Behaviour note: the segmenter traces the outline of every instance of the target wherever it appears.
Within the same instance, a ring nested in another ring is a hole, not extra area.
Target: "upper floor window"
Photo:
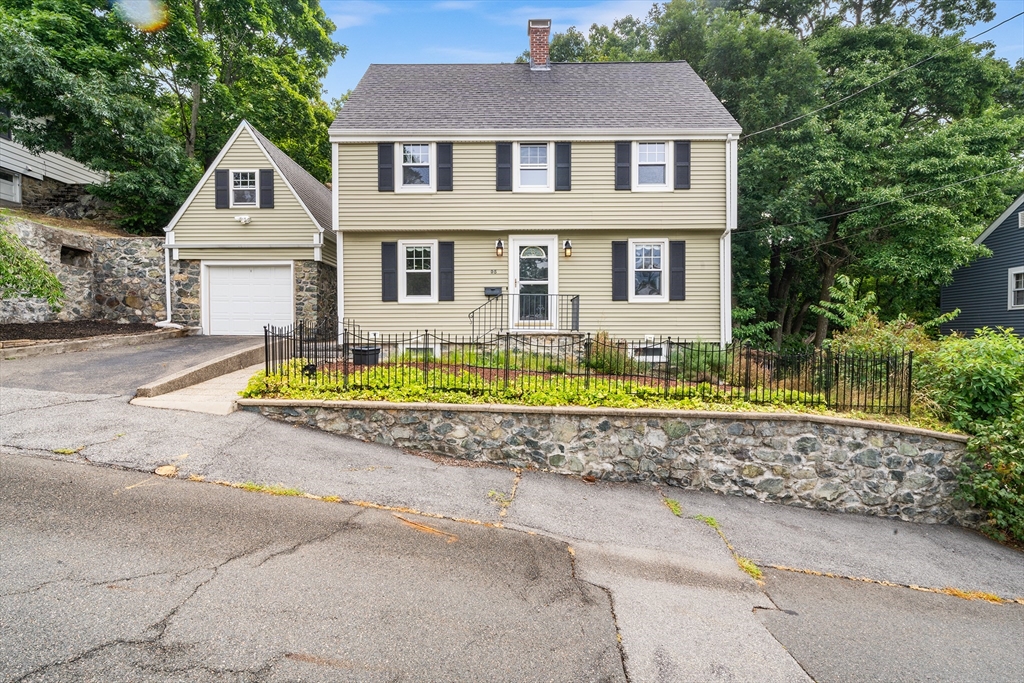
[[[671,190],[671,145],[666,142],[635,142],[633,151],[632,184],[634,190],[645,191]]]
[[[398,143],[396,151],[400,161],[396,166],[396,176],[395,190],[400,191],[411,191],[430,192],[436,190],[436,172],[435,143]]]
[[[1024,267],[1018,267],[1009,269],[1009,288],[1008,309],[1024,309]]]
[[[400,241],[398,246],[399,260],[399,303],[433,303],[438,301],[437,268],[437,242],[430,240],[425,241]]]
[[[231,208],[247,206],[258,207],[257,179],[257,170],[246,170],[240,171],[232,170],[231,173],[232,184],[231,189]]]
[[[668,301],[666,268],[668,247],[667,240],[630,240],[630,269],[629,280],[630,284],[629,301]]]
[[[513,174],[515,191],[522,192],[538,191],[542,192],[554,190],[554,183],[553,143],[516,143],[513,156],[514,164]]]

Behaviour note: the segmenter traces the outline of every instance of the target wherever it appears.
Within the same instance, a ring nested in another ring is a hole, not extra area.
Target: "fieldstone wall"
[[[240,405],[274,418],[368,441],[454,457],[593,477],[613,481],[649,481],[822,510],[854,512],[918,522],[976,524],[985,516],[953,499],[957,474],[967,438],[923,430],[812,415],[569,408],[515,408],[507,406],[449,406],[438,404],[397,404],[313,401],[245,401]]]
[[[335,268],[323,262],[309,261],[294,261],[295,292],[295,322],[303,321],[313,323],[322,318],[336,315],[337,305],[337,273]]]
[[[171,267],[172,297],[171,295],[172,322],[190,327],[201,327],[201,260],[175,260],[171,259]]]
[[[120,322],[155,322],[165,317],[162,237],[138,237],[120,238],[91,235],[46,226],[24,220],[15,220],[5,227],[40,255],[64,286],[65,296],[61,312],[54,312],[42,298],[13,298],[0,301],[0,322],[35,322],[59,320],[104,319]]]
[[[77,201],[79,197],[88,194],[84,185],[72,184],[67,184],[48,178],[38,179],[25,175],[21,175],[21,201],[22,207],[29,211],[44,212],[52,208]]]

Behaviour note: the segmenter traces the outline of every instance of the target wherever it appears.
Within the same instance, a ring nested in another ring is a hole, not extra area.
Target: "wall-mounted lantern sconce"
[[[495,244],[495,257],[502,257],[504,252],[504,246],[503,241],[499,239]]]
[[[567,258],[572,256],[572,245],[570,240],[565,240],[563,247],[564,249],[564,256]]]

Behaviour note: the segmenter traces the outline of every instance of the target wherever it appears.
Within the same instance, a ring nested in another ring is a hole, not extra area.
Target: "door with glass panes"
[[[510,300],[509,311],[511,328],[520,330],[535,329],[552,329],[556,328],[557,294],[557,236],[511,236],[510,241]]]

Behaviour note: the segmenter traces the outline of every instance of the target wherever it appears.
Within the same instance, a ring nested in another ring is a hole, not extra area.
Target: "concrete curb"
[[[183,328],[181,329],[164,329],[142,334],[119,336],[101,336],[39,344],[28,346],[0,349],[0,355],[4,360],[53,355],[86,350],[136,346],[176,338],[191,336],[199,333],[200,328]]]
[[[907,425],[839,417],[809,413],[707,411],[636,408],[595,408],[576,406],[529,406],[509,404],[460,404],[412,402],[307,400],[283,399],[240,399],[236,402],[239,407],[311,407],[406,411],[425,410],[441,410],[455,412],[619,416],[700,419],[708,418],[758,421],[802,421],[888,431],[940,438],[963,443],[970,439],[966,435],[936,431]]]
[[[255,365],[263,361],[265,357],[263,341],[256,345],[224,355],[188,369],[159,379],[137,388],[136,397],[153,397],[168,393]]]

